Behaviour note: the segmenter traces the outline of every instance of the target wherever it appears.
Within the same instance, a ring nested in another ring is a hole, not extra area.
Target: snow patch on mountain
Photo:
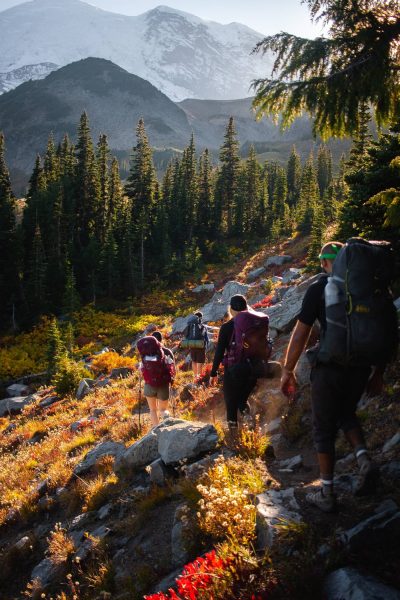
[[[47,62],[33,65],[27,65],[5,73],[0,73],[0,93],[6,92],[29,80],[36,80],[43,79],[51,72],[58,69],[59,65],[52,63]]]
[[[244,25],[233,23],[226,25],[204,20],[188,13],[165,6],[161,6],[135,17],[116,14],[99,9],[78,0],[33,0],[0,13],[0,90],[4,91],[27,79],[45,76],[27,67],[48,63],[63,66],[75,61],[92,56],[110,60],[127,70],[149,81],[174,100],[181,100],[186,97],[223,99],[238,98],[248,95],[252,80],[269,74],[271,64],[271,56],[251,55],[251,50],[263,36]],[[20,69],[26,69],[25,76],[22,70],[18,76],[11,75]]]

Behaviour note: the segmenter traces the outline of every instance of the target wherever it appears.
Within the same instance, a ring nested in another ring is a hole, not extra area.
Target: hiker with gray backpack
[[[194,381],[196,384],[199,380],[202,369],[206,361],[206,349],[209,343],[209,339],[206,326],[202,322],[203,315],[200,311],[196,311],[193,315],[189,317],[184,333],[184,338],[181,342],[181,347],[190,349],[190,357],[191,357]]]
[[[224,368],[223,389],[229,430],[233,441],[237,442],[238,413],[242,415],[245,422],[251,420],[250,409],[248,399],[256,384],[258,378],[269,376],[268,363],[272,347],[268,334],[269,320],[267,315],[252,310],[248,305],[245,297],[238,294],[231,297],[228,312],[231,318],[221,326],[212,366],[210,384],[215,386],[219,365],[223,362]]]
[[[340,428],[353,449],[358,466],[358,473],[355,479],[353,491],[356,496],[365,494],[374,490],[380,472],[369,456],[361,426],[356,414],[357,405],[364,391],[369,395],[376,395],[382,391],[384,371],[387,363],[395,358],[398,342],[398,328],[396,311],[390,289],[390,284],[394,274],[393,250],[388,242],[369,242],[360,238],[351,238],[344,244],[337,242],[329,242],[322,247],[319,257],[324,274],[308,288],[286,354],[281,381],[281,391],[292,399],[296,385],[295,370],[299,358],[307,344],[315,320],[320,322],[320,343],[306,352],[311,364],[311,398],[313,421],[313,434],[319,465],[321,486],[317,491],[307,494],[306,501],[326,512],[335,511],[337,502],[334,487],[335,439]]]

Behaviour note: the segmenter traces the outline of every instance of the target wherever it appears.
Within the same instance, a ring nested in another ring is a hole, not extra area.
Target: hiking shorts
[[[192,348],[190,351],[191,358],[192,362],[204,364],[206,361],[205,348]]]
[[[311,395],[313,426],[313,435],[316,448],[318,453],[335,454],[335,439],[340,428],[344,433],[353,429],[358,429],[361,433],[361,427],[356,414],[357,405],[365,389],[371,371],[370,367],[347,367],[331,364],[318,364],[311,370]]]
[[[169,383],[158,387],[154,387],[147,383],[145,383],[144,388],[144,396],[151,398],[156,398],[160,400],[165,401],[169,399],[169,392],[170,388]]]

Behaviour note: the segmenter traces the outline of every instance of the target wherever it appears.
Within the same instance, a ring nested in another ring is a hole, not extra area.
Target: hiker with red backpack
[[[206,361],[206,349],[209,343],[208,333],[206,327],[202,322],[203,315],[201,311],[196,311],[188,320],[187,325],[184,331],[184,338],[181,343],[182,348],[190,348],[190,357],[191,357],[194,382],[197,383],[201,375],[202,368],[203,368]]]
[[[169,417],[168,404],[170,393],[170,384],[172,384],[175,376],[175,363],[173,354],[171,350],[162,345],[162,334],[158,331],[154,331],[150,336],[146,336],[140,339],[137,343],[137,348],[141,357],[141,369],[145,383],[144,388],[144,393],[149,407],[152,426],[156,426],[159,422],[159,418],[164,419]]]
[[[248,399],[256,384],[258,377],[267,376],[268,360],[271,353],[271,344],[268,337],[268,326],[269,320],[267,315],[252,310],[248,305],[245,297],[238,294],[231,297],[228,312],[231,318],[221,326],[210,376],[210,385],[215,385],[219,366],[222,362],[224,366],[223,390],[226,407],[228,427],[234,440],[236,436],[238,424],[238,411],[247,421],[250,416],[250,407],[248,403]]]
[[[293,399],[293,392],[296,386],[295,370],[298,360],[306,345],[315,321],[320,322],[320,343],[306,352],[311,364],[311,398],[313,421],[313,433],[319,465],[321,488],[306,495],[306,501],[326,512],[333,512],[337,506],[334,487],[335,441],[339,428],[343,431],[347,440],[353,448],[358,467],[353,492],[357,497],[373,490],[380,473],[368,454],[361,425],[356,415],[357,404],[365,390],[370,396],[382,392],[383,374],[387,362],[394,358],[397,347],[397,317],[389,287],[394,271],[393,251],[387,242],[371,242],[358,238],[352,238],[344,245],[339,242],[329,242],[322,247],[319,257],[324,274],[308,288],[286,353],[281,380],[281,391]]]

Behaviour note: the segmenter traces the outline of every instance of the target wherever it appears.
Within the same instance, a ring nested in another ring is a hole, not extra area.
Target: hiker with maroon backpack
[[[141,357],[141,369],[145,383],[144,388],[144,393],[149,407],[152,426],[158,425],[159,421],[159,415],[163,419],[169,417],[168,404],[170,393],[170,385],[173,381],[175,376],[175,363],[172,351],[162,345],[162,335],[159,331],[155,331],[150,336],[146,336],[140,339],[137,343],[137,348]]]
[[[231,318],[221,326],[211,372],[210,385],[215,385],[218,368],[222,361],[224,368],[223,390],[226,407],[228,425],[234,439],[237,433],[238,417],[238,411],[246,420],[250,415],[250,407],[248,403],[248,399],[257,382],[257,378],[267,376],[268,362],[271,351],[271,346],[268,336],[268,324],[269,320],[267,315],[253,311],[247,304],[246,298],[241,295],[234,295],[230,300],[230,305],[228,311]]]
[[[364,391],[371,396],[382,391],[384,365],[395,357],[397,346],[397,317],[389,287],[393,274],[393,252],[387,242],[371,242],[358,238],[352,238],[344,245],[339,242],[331,242],[324,245],[319,256],[324,274],[309,287],[305,295],[300,313],[287,350],[281,381],[281,391],[292,398],[296,383],[294,370],[302,352],[306,345],[315,320],[319,320],[321,332],[319,345],[307,351],[311,364],[311,399],[313,419],[313,432],[320,472],[321,488],[306,495],[307,502],[326,512],[330,512],[336,509],[336,498],[334,490],[335,439],[340,428],[353,449],[359,468],[353,491],[355,495],[361,495],[373,490],[379,474],[378,470],[369,457],[361,425],[356,415],[357,405]]]

